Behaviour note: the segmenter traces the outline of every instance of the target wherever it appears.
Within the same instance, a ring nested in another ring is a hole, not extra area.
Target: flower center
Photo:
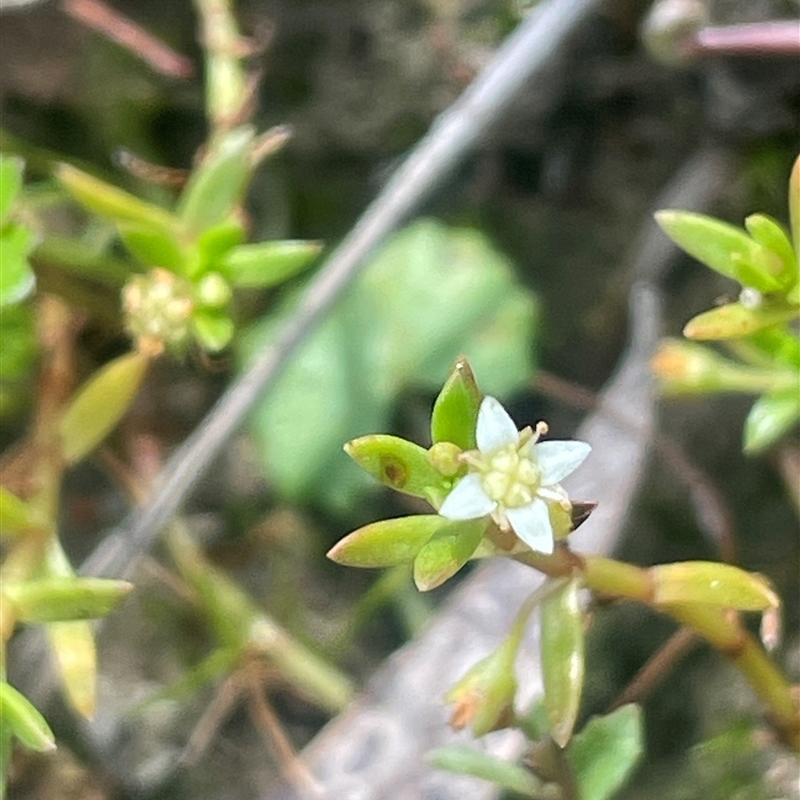
[[[481,460],[481,464],[476,464],[481,475],[482,486],[487,495],[501,506],[507,508],[516,508],[530,504],[541,485],[541,471],[537,464],[527,455],[528,448],[510,444],[498,449]]]

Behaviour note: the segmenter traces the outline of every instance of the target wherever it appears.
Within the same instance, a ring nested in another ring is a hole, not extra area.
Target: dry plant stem
[[[434,188],[473,147],[495,119],[508,108],[523,86],[543,69],[582,16],[599,4],[599,0],[555,0],[527,18],[512,34],[491,63],[459,100],[438,120],[330,258],[307,289],[294,316],[282,328],[276,340],[257,355],[247,372],[237,379],[200,426],[173,457],[157,481],[158,491],[151,504],[139,511],[126,529],[108,537],[83,566],[83,574],[114,576],[131,575],[139,555],[144,554],[256,401],[273,387],[298,348],[318,326],[354,278],[365,261],[394,229],[404,222]]]
[[[322,790],[309,771],[299,759],[278,718],[265,696],[263,683],[258,672],[252,668],[247,668],[244,677],[249,700],[248,709],[254,724],[275,751],[284,776],[300,795],[309,798],[319,798],[323,796]]]
[[[608,708],[606,713],[610,713],[621,706],[634,702],[642,702],[660,685],[677,662],[691,651],[700,641],[699,637],[689,628],[682,627],[675,632],[644,665]]]
[[[656,586],[648,570],[600,556],[582,556],[561,545],[551,557],[531,552],[514,556],[515,560],[525,563],[552,577],[571,575],[580,572],[585,587],[605,595],[636,600],[669,615],[704,638],[738,667],[767,707],[770,720],[785,742],[800,750],[800,711],[792,695],[792,687],[755,639],[741,625],[735,612],[706,605],[654,604]]]
[[[766,56],[770,55],[793,56],[800,56],[800,23],[792,21],[776,21],[770,22],[745,24],[726,26],[710,26],[702,29],[697,33],[696,50],[703,54],[753,56]]]
[[[98,0],[62,0],[61,6],[64,13],[123,47],[147,64],[158,73],[175,78],[190,78],[194,73],[194,65],[190,59],[178,53],[127,17]]]

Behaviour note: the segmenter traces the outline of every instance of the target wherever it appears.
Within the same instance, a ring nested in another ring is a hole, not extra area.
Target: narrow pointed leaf
[[[69,702],[83,717],[90,718],[94,715],[96,700],[96,648],[91,623],[83,620],[49,623],[46,627],[47,635],[56,658],[57,667]]]
[[[79,202],[89,210],[99,215],[120,222],[135,223],[150,227],[176,231],[180,230],[180,223],[173,215],[158,206],[146,202],[110,184],[68,164],[60,164],[57,169],[55,175],[60,184]]]
[[[4,738],[6,730],[10,730],[26,747],[35,751],[44,752],[55,749],[55,738],[50,728],[42,715],[25,696],[5,681],[0,681],[0,725],[2,725]]]
[[[22,225],[10,223],[0,232],[0,298],[0,308],[20,302],[33,291],[35,284],[35,276],[28,261],[28,255],[35,245],[36,240],[34,234],[27,228]]]
[[[117,227],[122,241],[139,262],[146,267],[161,267],[173,272],[182,273],[187,256],[178,238],[169,230],[162,226],[148,225],[136,222],[120,222]]]
[[[429,752],[426,756],[426,760],[432,767],[456,774],[467,775],[482,779],[527,798],[541,798],[542,784],[531,772],[519,765],[502,760],[464,745],[448,745]]]
[[[439,515],[417,515],[401,518],[384,520],[364,526],[344,537],[328,552],[327,557],[336,562],[346,566],[376,568],[388,567],[411,562],[418,554],[424,545],[440,530],[451,523]]]
[[[655,605],[690,604],[704,604],[745,611],[759,611],[780,606],[780,599],[764,577],[756,573],[750,573],[729,564],[701,561],[688,561],[651,567],[649,573],[655,588],[653,600]]]
[[[0,486],[0,537],[10,537],[38,527],[42,524],[37,512],[26,503],[4,487]]]
[[[138,353],[129,353],[114,360],[95,373],[78,392],[63,414],[60,424],[62,455],[67,463],[74,463],[88,454],[107,436],[129,409],[145,375],[149,361],[148,356]]]
[[[445,582],[462,568],[472,556],[481,540],[488,524],[486,519],[450,522],[438,531],[434,535],[421,549],[414,561],[413,575],[415,583],[420,591],[428,591],[437,587]]]
[[[467,359],[462,357],[458,359],[450,375],[445,383],[434,404],[431,421],[431,435],[433,443],[444,442],[451,442],[457,445],[463,450],[471,450],[476,448],[475,435],[478,413],[482,399],[473,371]]]
[[[446,495],[452,483],[442,476],[431,464],[426,449],[399,437],[378,434],[356,438],[345,445],[344,450],[363,469],[385,485],[402,492],[427,499]]]
[[[585,673],[585,637],[583,613],[579,601],[579,581],[573,578],[561,589],[547,598],[541,605],[541,658],[545,705],[552,737],[561,748],[565,747],[571,738],[580,705]]]
[[[771,446],[792,429],[800,420],[800,387],[796,386],[787,391],[765,395],[758,399],[752,407],[745,422],[744,433],[744,450],[749,453],[758,453]]]
[[[194,270],[190,269],[185,273],[192,278],[211,270],[219,270],[219,263],[224,255],[241,244],[245,239],[245,230],[238,216],[232,214],[216,224],[205,229],[196,239],[196,245],[198,258]]]
[[[797,260],[791,240],[781,224],[774,219],[764,214],[753,214],[745,219],[745,227],[754,240],[777,255],[781,262],[781,270],[776,276],[783,288],[787,288],[794,283],[798,275],[798,269]]]
[[[686,252],[721,274],[763,292],[771,292],[780,288],[780,283],[776,276],[781,273],[781,262],[779,257],[767,250],[740,229],[714,218],[693,212],[666,210],[655,213],[656,220],[663,230]]]
[[[265,288],[279,285],[295,275],[311,264],[322,250],[323,244],[315,241],[279,240],[238,246],[227,252],[220,262],[219,269],[236,287]]]
[[[15,584],[7,582],[3,589],[3,593],[13,607],[16,619],[21,622],[37,623],[99,618],[109,613],[133,588],[133,584],[126,581],[96,578],[47,578]]]
[[[744,337],[771,326],[787,322],[798,315],[798,309],[783,303],[764,303],[757,308],[749,309],[737,302],[719,307],[700,314],[687,323],[683,332],[686,337],[697,340],[718,340]]]
[[[566,753],[578,787],[578,796],[583,800],[610,800],[631,774],[644,750],[644,734],[641,713],[639,707],[632,704],[624,706],[605,716],[591,718],[580,732],[573,739]]]
[[[181,196],[178,206],[178,212],[183,221],[194,231],[199,232],[222,221],[241,202],[247,180],[251,171],[250,161],[255,131],[249,126],[244,126],[227,132],[215,142],[206,158],[192,174]]]

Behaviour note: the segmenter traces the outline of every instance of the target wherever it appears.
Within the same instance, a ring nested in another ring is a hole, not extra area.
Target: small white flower
[[[513,529],[517,536],[533,550],[548,554],[554,550],[554,536],[547,504],[557,502],[567,509],[571,508],[568,496],[559,483],[585,460],[591,449],[587,443],[576,441],[556,441],[538,442],[539,437],[548,431],[545,422],[538,423],[535,432],[529,427],[519,432],[510,416],[495,398],[486,396],[479,409],[476,432],[477,451],[465,452],[462,457],[470,470],[448,494],[439,510],[440,515],[453,520],[465,520],[490,515],[503,530]]]

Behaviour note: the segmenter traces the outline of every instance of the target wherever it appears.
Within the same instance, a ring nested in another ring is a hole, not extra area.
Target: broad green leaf
[[[183,273],[187,255],[178,238],[170,231],[163,227],[153,226],[132,222],[120,222],[117,227],[121,238],[130,252],[146,267],[161,267],[173,272]]]
[[[413,573],[416,586],[422,591],[428,591],[440,586],[460,570],[471,558],[482,538],[487,526],[487,519],[462,521],[449,521],[447,525],[440,528],[422,548],[414,560]]]
[[[668,606],[674,604],[704,604],[745,611],[761,611],[779,606],[780,600],[766,579],[757,573],[750,573],[729,564],[701,561],[688,561],[654,566],[648,570],[654,588],[653,603],[657,606]]]
[[[17,303],[22,300],[32,292],[35,285],[35,277],[27,258],[35,243],[34,234],[24,226],[9,222],[0,232],[0,301],[0,308]]]
[[[765,395],[758,399],[752,407],[745,422],[744,433],[744,450],[749,453],[761,452],[776,442],[800,421],[800,388],[795,387],[787,391]]]
[[[62,455],[67,463],[74,463],[90,453],[113,429],[128,410],[146,373],[149,361],[148,356],[138,353],[129,353],[114,360],[96,372],[78,392],[64,412],[60,424]]]
[[[686,337],[697,340],[719,340],[745,337],[773,325],[784,323],[798,316],[798,308],[786,304],[766,301],[760,306],[753,309],[746,308],[739,302],[725,305],[700,314],[687,323],[683,332]]]
[[[610,800],[633,771],[644,749],[644,733],[640,709],[634,704],[624,706],[605,716],[591,718],[580,732],[574,736],[565,754],[572,768],[579,791],[580,800]]]
[[[83,620],[71,620],[48,623],[45,627],[67,697],[72,706],[84,717],[91,718],[94,714],[96,703],[96,674],[97,668],[96,649],[91,622]]]
[[[465,358],[459,358],[446,381],[434,404],[431,420],[431,438],[434,443],[449,442],[456,444],[463,450],[471,450],[476,448],[475,434],[477,422],[477,417],[482,397],[470,364]]]
[[[400,391],[410,386],[437,393],[459,355],[467,356],[485,391],[500,397],[528,384],[532,370],[532,342],[536,311],[532,295],[517,285],[509,263],[478,232],[448,228],[435,222],[421,220],[396,236],[376,256],[329,317],[299,351],[269,397],[253,414],[253,430],[265,471],[279,491],[294,501],[309,497],[334,509],[347,509],[369,486],[369,481],[341,452],[342,443],[364,435],[389,430],[393,403]],[[274,338],[281,323],[294,312],[296,297],[286,302],[276,318],[263,321],[241,343],[245,360]]]
[[[96,619],[106,615],[133,589],[133,585],[126,581],[95,578],[44,578],[15,584],[7,581],[3,588],[3,595],[11,604],[17,621],[31,623],[54,622],[81,619]]]
[[[42,522],[38,513],[26,503],[4,487],[0,486],[0,537],[10,537],[41,526]]]
[[[210,150],[199,166],[195,169],[182,193],[178,206],[178,214],[190,229],[198,233],[222,221],[241,201],[251,170],[250,161],[255,131],[248,125],[227,132],[215,140]]]
[[[0,154],[0,227],[5,224],[18,194],[22,187],[23,182],[24,160],[18,157],[4,154]]]
[[[192,314],[191,323],[193,334],[203,348],[211,352],[217,352],[225,348],[231,341],[234,331],[234,324],[227,312],[199,309]]]
[[[541,797],[542,784],[533,774],[522,766],[504,761],[464,745],[448,745],[429,752],[426,756],[426,760],[432,767],[456,774],[472,776],[492,783],[502,788],[516,793],[524,797],[536,799]]]
[[[584,617],[579,601],[579,579],[572,579],[559,590],[545,599],[541,606],[541,659],[545,706],[547,710],[550,733],[555,742],[562,748],[570,741],[579,710],[585,674],[585,642]]]
[[[431,500],[441,500],[451,488],[451,482],[445,478],[432,466],[426,450],[420,446],[399,437],[380,434],[375,434],[357,438],[346,444],[343,449],[359,466],[383,484],[404,493]]]
[[[313,262],[322,250],[322,244],[314,241],[281,240],[241,245],[229,250],[220,261],[219,268],[232,284],[237,287],[266,288],[281,284],[301,271]]]
[[[721,274],[762,292],[772,292],[782,288],[779,278],[782,268],[781,258],[765,248],[740,229],[709,216],[687,211],[664,210],[656,213],[656,220],[663,230],[686,252]]]
[[[781,284],[782,288],[789,288],[798,278],[798,268],[797,259],[790,239],[782,225],[774,219],[764,214],[753,214],[745,219],[745,227],[754,240],[777,255],[781,261],[781,270],[777,277]]]
[[[3,730],[1,735],[4,740],[9,730],[24,746],[35,751],[44,752],[55,749],[55,738],[47,723],[42,715],[25,696],[5,681],[0,680],[0,725]]]
[[[328,552],[327,557],[340,564],[353,567],[383,568],[411,562],[423,547],[436,533],[450,524],[448,520],[437,515],[416,515],[414,516],[383,520],[364,526],[344,537]]]
[[[157,206],[147,203],[117,187],[67,164],[60,164],[57,169],[55,175],[59,182],[73,197],[90,211],[118,222],[134,223],[159,230],[178,232],[181,228],[179,220],[167,211]]]

